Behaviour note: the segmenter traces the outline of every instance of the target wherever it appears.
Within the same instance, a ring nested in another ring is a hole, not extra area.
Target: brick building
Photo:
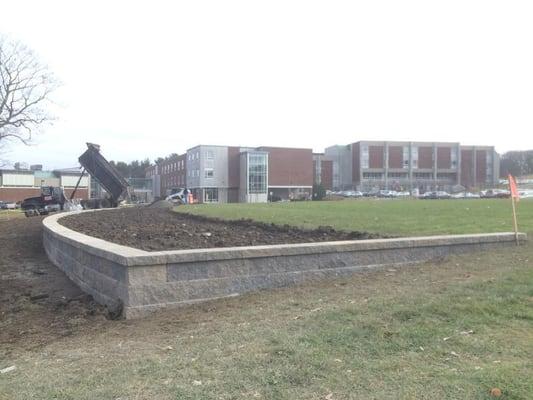
[[[80,169],[75,168],[71,169],[60,169],[51,171],[16,169],[6,169],[0,170],[0,201],[11,202],[20,202],[26,198],[39,196],[41,193],[41,187],[46,186],[63,187],[66,195],[69,197],[77,184],[81,174]],[[81,179],[74,198],[77,199],[89,199],[90,176],[85,173]]]
[[[327,147],[322,158],[333,162],[331,177],[333,190],[355,189],[359,190],[386,189],[411,191],[417,189],[421,191],[434,190],[450,190],[454,187],[463,186],[467,188],[482,187],[489,187],[497,184],[499,175],[499,157],[492,146],[463,146],[455,142],[410,142],[360,141],[348,145]]]
[[[463,186],[467,188],[481,188],[496,185],[499,177],[499,157],[492,146],[462,146],[456,142],[407,142],[362,141],[344,145],[337,145],[326,148],[324,153],[312,153],[311,149],[260,146],[256,148],[207,145],[199,145],[189,149],[184,154],[172,156],[146,170],[146,177],[153,179],[154,196],[164,197],[176,188],[189,188],[197,201],[209,203],[244,202],[261,202],[269,199],[304,199],[311,198],[313,183],[322,184],[326,190],[362,190],[385,189],[411,191],[450,190]]]
[[[159,197],[165,197],[174,188],[186,187],[191,190],[195,199],[200,202],[211,203],[242,202],[264,202],[271,196],[282,199],[299,198],[310,198],[313,183],[312,156],[312,149],[303,149],[272,147],[260,147],[256,148],[209,145],[199,145],[189,149],[184,154],[169,158],[163,162],[149,167],[146,171],[146,177],[154,180],[154,189],[160,181]]]

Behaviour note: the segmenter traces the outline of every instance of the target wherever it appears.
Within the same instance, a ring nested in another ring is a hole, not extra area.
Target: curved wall
[[[278,245],[209,249],[150,252],[119,245],[73,231],[59,224],[58,219],[76,212],[51,215],[43,220],[44,229],[43,238],[45,249],[51,261],[63,271],[86,292],[92,295],[96,301],[113,309],[123,307],[125,318],[133,318],[161,308],[176,307],[196,302],[231,296],[259,289],[287,286],[298,284],[311,280],[349,275],[361,269],[397,265],[407,265],[453,254],[484,250],[500,246],[515,246],[515,233],[501,233],[420,237]],[[527,236],[521,232],[518,240],[525,241]]]

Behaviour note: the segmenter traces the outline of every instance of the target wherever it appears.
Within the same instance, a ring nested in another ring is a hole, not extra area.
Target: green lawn
[[[177,207],[178,211],[232,219],[249,218],[267,222],[307,227],[314,227],[322,225],[329,225],[342,230],[356,230],[404,236],[513,231],[512,212],[510,200],[502,199],[457,200],[388,200],[364,199],[336,201],[246,204],[198,205]],[[533,199],[527,199],[518,203],[519,229],[526,232],[533,232]]]
[[[501,399],[527,400],[533,398],[533,246],[531,240],[522,246],[502,248],[488,252],[451,256],[447,259],[414,266],[362,272],[347,278],[311,283],[297,287],[264,291],[197,305],[132,321],[85,320],[81,317],[65,321],[66,335],[41,345],[13,341],[0,356],[0,369],[14,364],[18,370],[0,375],[0,399],[113,400],[153,399],[164,400],[208,399],[329,400],[370,399],[493,399],[489,392],[495,387],[502,391]],[[233,218],[251,218],[303,226],[331,225],[344,229],[370,230],[400,235],[500,231],[512,229],[509,201],[365,201],[357,201],[211,206],[181,206],[179,210]],[[522,230],[533,232],[533,201],[519,203]]]
[[[16,218],[24,217],[24,213],[22,211],[18,210],[0,210],[0,221],[5,221],[10,220]]]
[[[28,346],[0,358],[0,368],[15,364],[18,370],[0,376],[0,399],[13,400],[40,399],[82,400],[151,399],[174,400],[197,399],[341,400],[358,399],[491,399],[490,390],[497,387],[503,391],[502,399],[532,399],[533,388],[533,245],[511,247],[490,253],[451,257],[445,262],[356,274],[352,277],[286,289],[266,291],[208,303],[135,321],[102,321],[94,326],[81,325],[78,318],[69,323],[70,335],[43,346]]]

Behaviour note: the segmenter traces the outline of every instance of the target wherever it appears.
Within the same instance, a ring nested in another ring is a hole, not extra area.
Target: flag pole
[[[517,247],[519,244],[518,229],[516,211],[515,200],[513,196],[511,196],[512,206],[513,214],[514,226],[514,230],[516,243]]]
[[[515,238],[517,246],[519,245],[518,229],[516,212],[516,208],[515,201],[519,199],[519,196],[517,188],[515,179],[514,178],[511,174],[508,174],[508,178],[509,186],[510,196],[512,203],[513,216],[514,226]]]

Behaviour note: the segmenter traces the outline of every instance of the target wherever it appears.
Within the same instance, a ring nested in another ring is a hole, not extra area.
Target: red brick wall
[[[259,147],[258,151],[265,151],[269,153],[268,166],[268,174],[269,186],[312,186],[314,174],[313,169],[313,164],[312,149],[306,149],[280,148],[272,147]]]
[[[4,187],[0,187],[0,200],[8,202],[18,202],[30,197],[35,197],[40,196],[41,191],[40,188],[24,188]],[[74,198],[77,199],[88,199],[88,189],[84,188],[85,189],[78,189]],[[65,189],[65,193],[68,199],[71,194],[73,189]]]
[[[178,187],[186,187],[186,158],[187,156],[185,152],[184,154],[178,156],[167,160],[161,163],[160,167],[161,181],[161,195],[166,196],[166,190]],[[178,170],[178,166],[183,160],[183,169]],[[176,169],[170,168],[167,172],[167,167],[172,166],[176,162]]]
[[[360,180],[360,144],[358,143],[353,143],[352,146],[352,181],[354,185],[358,184]],[[333,170],[332,173],[333,175]]]
[[[236,188],[240,186],[240,147],[228,147],[228,186]]]
[[[369,168],[384,168],[383,147],[384,146],[369,146]]]
[[[401,146],[389,146],[389,168],[403,168],[403,147]]]
[[[331,190],[332,188],[333,176],[333,162],[331,161],[325,160],[321,162],[321,183],[323,187],[327,190]]]
[[[418,148],[418,168],[427,169],[432,169],[433,167],[433,157],[432,159],[433,148],[428,146],[422,146]]]
[[[450,169],[451,167],[451,148],[447,147],[438,147],[437,150],[437,167],[440,169]]]
[[[477,150],[476,153],[476,184],[484,184],[486,181],[487,176],[486,172],[487,160],[487,152],[483,150]]]
[[[461,150],[461,185],[468,187],[473,186],[473,178],[472,174],[473,162],[473,150]]]

